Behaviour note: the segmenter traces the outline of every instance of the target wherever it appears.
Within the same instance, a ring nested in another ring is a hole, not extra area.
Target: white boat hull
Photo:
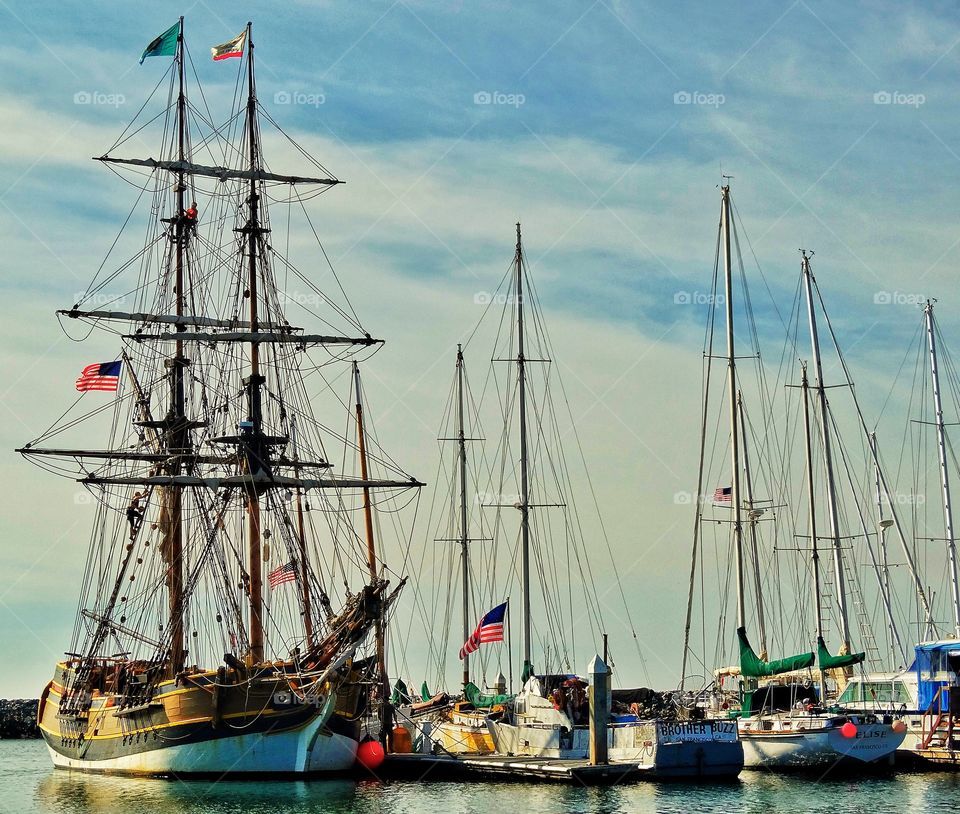
[[[845,737],[839,727],[821,728],[804,731],[776,731],[764,732],[741,729],[740,738],[743,743],[745,768],[767,768],[798,769],[830,766],[842,761],[866,764],[892,764],[894,754],[903,740],[903,734],[894,732],[888,724],[858,724],[855,737]]]

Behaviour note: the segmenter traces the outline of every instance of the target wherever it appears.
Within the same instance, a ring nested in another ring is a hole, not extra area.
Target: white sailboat
[[[549,360],[527,357],[524,309],[531,301],[529,285],[525,285],[526,267],[519,223],[513,268],[514,274],[516,355],[508,361],[516,366],[517,397],[516,402],[519,443],[519,487],[520,541],[519,564],[522,605],[520,609],[522,669],[522,688],[513,699],[503,704],[503,712],[488,717],[487,722],[497,752],[506,755],[585,760],[589,754],[586,691],[587,682],[572,673],[537,674],[533,665],[531,554],[533,530],[530,510],[544,506],[531,500],[530,453],[531,442],[528,423],[527,364]],[[743,753],[734,721],[670,722],[640,719],[634,714],[613,714],[607,728],[609,760],[635,764],[659,776],[734,778],[742,769]],[[534,447],[539,448],[545,440],[538,435]],[[607,670],[606,659],[594,661]],[[543,433],[540,419],[533,426]]]
[[[729,697],[718,693],[707,714],[719,714],[721,705],[732,704],[743,746],[745,767],[782,769],[831,767],[843,761],[870,763],[888,760],[904,736],[892,720],[881,720],[871,713],[826,712],[828,672],[849,670],[864,659],[864,653],[851,653],[847,601],[830,428],[813,297],[813,281],[808,254],[803,254],[802,269],[812,353],[816,378],[813,390],[819,413],[829,530],[842,644],[839,655],[830,655],[824,641],[819,543],[810,406],[810,384],[803,364],[801,386],[803,405],[808,531],[812,577],[812,603],[815,613],[815,650],[768,662],[755,522],[767,511],[754,498],[747,456],[743,396],[739,388],[734,327],[734,296],[731,250],[733,228],[729,184],[721,187],[720,249],[723,267],[726,325],[726,407],[730,431],[729,503],[736,599],[736,622],[740,666],[717,671],[717,684],[734,677],[739,683],[739,711]],[[753,650],[747,632],[746,573],[748,561],[752,567],[761,645],[760,656]],[[684,678],[686,673],[693,580],[687,622],[688,641],[684,656]],[[749,521],[749,561],[744,521]],[[811,679],[819,681],[819,693],[808,685]],[[703,457],[701,453],[700,492],[703,487]],[[697,531],[699,536],[702,509],[698,506]]]

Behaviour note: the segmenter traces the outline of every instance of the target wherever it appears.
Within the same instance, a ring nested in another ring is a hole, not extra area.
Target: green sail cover
[[[476,708],[481,709],[487,709],[497,705],[502,705],[513,699],[514,695],[488,694],[483,694],[477,686],[469,681],[464,688],[464,695],[467,701]]]
[[[834,656],[830,654],[826,647],[824,640],[821,636],[818,640],[818,663],[821,670],[841,668],[855,665],[863,662],[865,658],[865,652],[843,655]]]
[[[410,702],[409,692],[407,686],[403,680],[398,678],[394,686],[390,701],[395,707]]]
[[[812,652],[805,653],[774,661],[764,661],[758,657],[751,647],[744,628],[738,628],[737,633],[740,646],[740,660],[741,674],[747,678],[755,678],[771,676],[808,668],[814,664],[817,655]]]
[[[426,681],[423,681],[421,688],[421,700],[425,702],[430,700],[432,696],[429,691]]]

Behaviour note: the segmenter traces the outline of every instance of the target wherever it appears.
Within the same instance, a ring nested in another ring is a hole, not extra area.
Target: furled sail
[[[814,664],[816,656],[813,652],[800,654],[773,661],[764,661],[754,652],[747,637],[745,629],[741,627],[737,631],[740,648],[740,657],[741,673],[744,677],[751,678],[766,677],[808,668]]]
[[[849,654],[831,655],[827,649],[823,638],[819,636],[818,641],[817,661],[821,670],[841,668],[855,665],[864,661],[865,657],[865,652]]]
[[[476,709],[488,709],[494,706],[503,704],[513,699],[514,696],[501,694],[483,694],[475,684],[468,682],[464,688],[464,696]]]

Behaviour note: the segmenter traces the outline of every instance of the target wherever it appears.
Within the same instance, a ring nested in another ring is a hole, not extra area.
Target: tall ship
[[[377,507],[395,514],[420,485],[379,448],[369,424],[358,366],[383,344],[362,326],[320,244],[312,254],[339,294],[324,294],[290,257],[305,241],[291,227],[291,212],[271,222],[271,209],[280,206],[309,218],[306,202],[342,182],[285,135],[257,98],[251,24],[235,39],[212,49],[214,61],[237,58],[232,114],[217,125],[202,93],[189,93],[187,72],[196,70],[184,43],[183,19],[148,45],[143,57],[173,57],[147,103],[113,146],[97,159],[133,186],[137,203],[124,224],[144,224],[147,240],[119,264],[108,257],[84,295],[58,315],[65,331],[83,334],[92,355],[112,360],[88,364],[75,382],[80,395],[44,433],[17,451],[45,469],[77,479],[93,522],[72,639],[39,700],[38,721],[55,767],[137,775],[293,775],[343,771],[354,765],[363,721],[381,718],[375,732],[389,731],[385,653],[386,617],[404,582],[389,571],[379,550]],[[279,135],[271,142],[310,162],[303,174],[283,174],[268,168],[261,126],[266,121]],[[152,156],[135,157],[153,127],[163,132]],[[86,446],[92,432],[106,439],[99,447]]]

